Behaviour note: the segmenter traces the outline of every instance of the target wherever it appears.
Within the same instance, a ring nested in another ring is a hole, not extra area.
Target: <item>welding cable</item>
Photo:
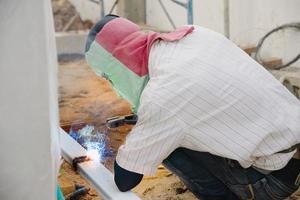
[[[255,60],[261,63],[260,54],[261,49],[263,45],[263,44],[268,37],[274,33],[275,33],[281,30],[292,29],[298,31],[300,31],[300,22],[295,22],[297,23],[290,23],[282,25],[268,32],[265,36],[260,39],[256,48],[256,52],[254,56]],[[300,59],[300,52],[297,56],[285,64],[280,65],[275,67],[275,69],[279,70],[280,69],[287,67],[294,63],[298,60]]]

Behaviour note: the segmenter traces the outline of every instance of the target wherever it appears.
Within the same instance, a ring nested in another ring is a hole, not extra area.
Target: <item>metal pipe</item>
[[[91,2],[98,4],[99,2],[100,1],[92,0],[88,0]]]
[[[177,0],[170,0],[173,2],[185,8],[187,8],[187,4]]]
[[[173,21],[166,8],[162,2],[161,0],[158,0],[160,5],[161,6],[169,21],[174,29],[176,29],[175,23]]]
[[[188,24],[193,24],[193,0],[188,0],[187,5],[187,20]]]
[[[109,12],[109,14],[113,14],[112,13],[118,3],[119,0],[116,0],[113,5]]]
[[[104,4],[104,0],[99,0],[100,11],[100,15],[101,19],[105,16]]]
[[[187,11],[187,23],[189,24],[193,24],[193,0],[187,0],[187,2],[185,3],[182,2],[177,0],[170,0],[180,6],[184,7]]]
[[[224,33],[227,38],[230,38],[230,12],[229,8],[230,10],[229,0],[224,0]]]

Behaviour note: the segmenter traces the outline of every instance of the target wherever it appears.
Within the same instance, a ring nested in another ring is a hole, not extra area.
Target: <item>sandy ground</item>
[[[80,199],[81,200],[102,200],[101,197],[99,197],[96,191],[90,186],[86,180],[81,177],[78,173],[76,173],[68,163],[64,162],[61,167],[60,173],[58,181],[59,181],[59,185],[61,186],[63,193],[65,197],[69,194],[75,190],[74,184],[76,183],[77,184],[82,185],[88,188],[90,188],[90,190],[87,195],[82,196]]]
[[[105,123],[106,119],[113,116],[129,114],[131,113],[128,103],[117,96],[113,91],[109,83],[105,80],[96,76],[93,72],[83,60],[73,62],[61,62],[59,66],[59,92],[60,124],[63,126],[68,126],[80,123],[86,123],[94,125],[99,131],[107,133],[110,140],[109,145],[113,153],[112,157],[108,158],[103,162],[108,169],[112,171],[112,166],[115,154],[118,148],[123,142],[125,137],[131,129],[129,125],[110,131],[106,130]],[[160,166],[155,177],[145,177],[143,180],[133,191],[143,199],[152,200],[192,200],[196,199],[193,194],[186,190],[184,186],[176,176],[171,173],[162,166]],[[65,162],[62,166],[59,180],[64,192],[68,193],[72,184],[79,183],[90,187],[89,184],[71,169],[70,165]],[[97,200],[101,199],[93,189],[82,199],[89,200]]]

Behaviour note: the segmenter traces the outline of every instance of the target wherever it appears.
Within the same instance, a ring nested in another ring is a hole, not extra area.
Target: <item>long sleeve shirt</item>
[[[236,160],[245,168],[252,166],[267,170],[275,170],[283,168],[291,158],[295,152],[285,153],[276,153],[289,148],[300,141],[300,102],[277,80],[264,68],[233,43],[222,35],[201,27],[195,26],[195,30],[184,38],[176,42],[157,41],[151,48],[149,59],[149,73],[150,79],[141,95],[140,104],[138,111],[139,120],[127,137],[125,143],[120,147],[116,158],[118,165],[127,170],[139,174],[154,175],[158,166],[171,152],[180,147],[202,152],[208,152],[214,155]]]

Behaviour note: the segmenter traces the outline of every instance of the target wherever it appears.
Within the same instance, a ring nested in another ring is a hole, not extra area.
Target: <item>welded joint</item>
[[[75,157],[72,161],[72,166],[75,172],[76,170],[77,172],[78,166],[78,164],[81,163],[89,161],[91,161],[91,159],[87,156],[78,156],[80,157]]]

